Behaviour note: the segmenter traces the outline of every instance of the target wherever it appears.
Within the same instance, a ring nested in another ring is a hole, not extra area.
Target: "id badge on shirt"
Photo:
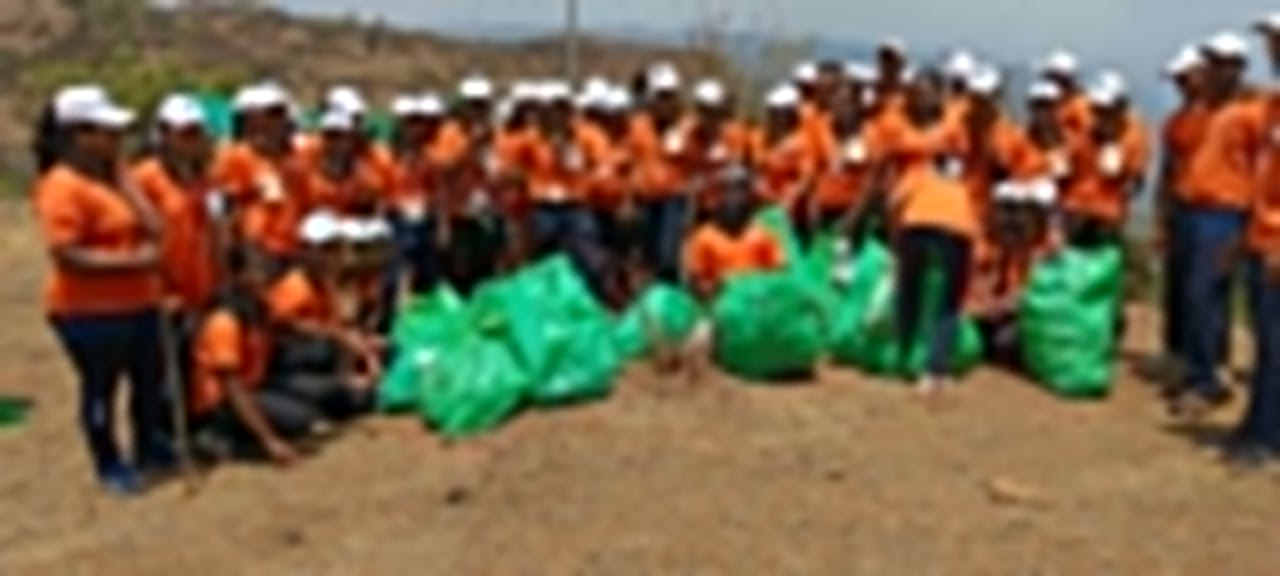
[[[866,162],[868,153],[865,145],[861,138],[852,138],[845,142],[843,150],[844,160],[847,164],[857,166]]]
[[[406,220],[412,223],[419,223],[425,220],[427,211],[425,202],[420,198],[407,199],[400,204],[400,209],[402,214]]]
[[[955,156],[948,155],[941,159],[939,165],[939,170],[942,176],[951,179],[960,179],[963,175],[964,165],[961,159]]]
[[[256,183],[257,187],[262,199],[269,203],[279,203],[285,201],[285,192],[282,180],[279,175],[273,172],[266,172],[258,175]]]
[[[1099,170],[1105,175],[1111,177],[1118,176],[1121,172],[1123,168],[1123,157],[1118,145],[1111,144],[1104,147],[1099,154]]]

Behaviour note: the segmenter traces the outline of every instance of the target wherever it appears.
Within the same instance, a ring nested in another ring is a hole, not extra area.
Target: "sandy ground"
[[[371,421],[353,428],[314,457],[289,472],[238,465],[217,469],[193,496],[177,484],[160,487],[141,500],[119,503],[96,492],[73,420],[74,386],[36,306],[42,258],[23,210],[9,203],[0,208],[0,394],[28,396],[38,405],[25,427],[0,431],[0,574],[362,574],[542,575],[691,574],[1267,575],[1280,573],[1280,476],[1269,473],[1240,476],[1219,466],[1199,441],[1215,427],[1191,433],[1170,429],[1152,390],[1125,370],[1114,396],[1104,403],[1066,404],[1021,381],[993,372],[978,373],[944,406],[925,406],[902,388],[835,370],[813,385],[753,389],[718,377],[697,383],[663,381],[643,366],[631,371],[608,403],[572,410],[527,414],[493,436],[448,446],[409,421]],[[1154,326],[1148,314],[1139,314],[1131,351],[1150,350]]]

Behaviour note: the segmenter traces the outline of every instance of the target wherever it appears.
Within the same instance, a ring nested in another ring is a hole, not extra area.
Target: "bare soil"
[[[974,375],[947,404],[925,405],[906,390],[844,371],[828,371],[810,385],[781,388],[748,387],[717,376],[701,382],[663,381],[642,365],[626,376],[609,402],[572,410],[526,414],[495,435],[449,446],[411,422],[376,419],[360,424],[291,471],[237,465],[220,468],[192,495],[179,484],[161,486],[140,500],[121,502],[104,497],[94,488],[74,421],[75,390],[68,369],[40,316],[38,297],[43,258],[24,207],[6,202],[0,212],[0,394],[30,397],[38,406],[24,427],[0,431],[0,574],[308,574],[520,574],[685,574],[1266,575],[1280,572],[1280,476],[1270,473],[1238,475],[1219,466],[1202,443],[1234,420],[1235,410],[1204,430],[1172,430],[1152,390],[1124,366],[1112,399],[1076,405],[1057,400],[1027,382],[989,370]],[[1136,311],[1129,357],[1151,350],[1155,326],[1150,313]]]

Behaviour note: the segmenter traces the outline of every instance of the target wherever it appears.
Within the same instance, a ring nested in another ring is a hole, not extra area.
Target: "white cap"
[[[613,87],[605,99],[604,108],[611,112],[626,112],[633,106],[631,93],[623,87]]]
[[[562,80],[548,80],[541,84],[539,91],[540,100],[546,103],[561,103],[573,100],[573,92],[571,86],[566,82]]]
[[[355,87],[348,85],[340,85],[331,88],[325,96],[324,103],[326,108],[357,116],[366,114],[368,110],[368,105],[364,97]]]
[[[1041,73],[1046,74],[1058,74],[1062,75],[1073,76],[1079,72],[1079,64],[1075,55],[1065,50],[1060,49],[1053,52],[1041,63],[1040,68]]]
[[[317,211],[307,215],[302,222],[299,229],[299,239],[304,243],[310,245],[322,245],[342,239],[344,230],[342,222],[334,213],[327,211]]]
[[[356,116],[349,112],[338,109],[331,109],[322,114],[317,124],[320,131],[325,132],[350,132],[356,130],[357,127]]]
[[[447,111],[447,107],[443,99],[438,95],[432,92],[427,92],[419,97],[417,101],[418,110],[421,115],[429,117],[437,117],[445,115]]]
[[[194,97],[186,94],[172,94],[164,98],[157,110],[156,120],[159,125],[170,128],[181,128],[202,127],[206,119],[204,109]]]
[[[850,61],[845,64],[844,73],[850,80],[865,84],[875,83],[878,78],[878,73],[875,67],[867,63],[859,61]]]
[[[459,84],[458,89],[458,93],[461,98],[465,100],[478,101],[486,101],[491,100],[494,96],[494,87],[491,81],[482,76],[476,75],[472,75],[462,80]]]
[[[989,96],[994,95],[999,89],[1001,85],[1002,79],[1000,72],[995,66],[987,65],[979,65],[972,72],[965,77],[965,83],[968,90],[976,95]]]
[[[411,95],[404,95],[403,94],[395,97],[392,101],[390,107],[390,111],[394,117],[401,118],[417,116],[421,115],[419,104],[419,99]]]
[[[817,63],[813,61],[805,61],[796,65],[792,74],[792,80],[799,84],[811,84],[817,81],[820,71]]]
[[[63,125],[84,124],[114,129],[124,128],[133,123],[135,115],[132,111],[116,104],[102,86],[92,85],[79,85],[64,88],[55,95],[53,102],[54,114],[58,123]]]
[[[728,96],[727,91],[722,83],[714,79],[705,79],[698,82],[693,91],[693,98],[697,104],[707,107],[718,107],[722,106],[727,102]]]
[[[907,45],[904,39],[898,36],[890,36],[883,39],[878,46],[879,50],[892,52],[900,56],[906,56],[908,49]]]
[[[1045,206],[1053,205],[1056,201],[1058,196],[1058,185],[1053,178],[1041,177],[1026,182],[1023,186],[1023,198],[1027,201]]]
[[[516,103],[525,103],[538,101],[541,97],[540,89],[540,85],[536,82],[525,80],[515,82],[511,87],[510,94],[510,99]]]
[[[1168,76],[1175,77],[1186,74],[1202,66],[1204,62],[1203,54],[1196,46],[1184,46],[1179,51],[1175,57],[1166,65],[1165,71]]]
[[[380,218],[347,218],[338,220],[339,237],[348,242],[355,244],[365,244],[390,238],[392,232],[390,227],[386,221]]]
[[[1089,101],[1093,106],[1101,108],[1110,108],[1117,105],[1122,101],[1124,96],[1112,86],[1102,84],[1098,84],[1090,88],[1087,92],[1087,96]]]
[[[238,91],[233,100],[233,106],[236,111],[243,112],[249,112],[289,106],[290,100],[287,92],[280,86],[273,82],[265,82],[243,87]]]
[[[604,108],[604,102],[612,88],[608,81],[599,77],[593,77],[586,82],[580,91],[577,98],[578,108],[596,110]]]
[[[1099,73],[1095,81],[1096,85],[1114,92],[1122,98],[1128,96],[1128,83],[1124,76],[1118,71],[1109,69]]]
[[[799,105],[801,101],[801,96],[798,90],[791,84],[785,84],[776,87],[769,92],[766,97],[766,106],[771,109],[778,110],[792,109]]]
[[[1028,90],[1028,98],[1033,101],[1039,102],[1060,100],[1063,96],[1061,88],[1055,83],[1044,80],[1040,80],[1032,83]]]
[[[678,71],[671,63],[661,63],[650,68],[647,74],[647,81],[649,93],[671,92],[679,90],[681,86],[681,79]]]
[[[968,51],[962,49],[953,52],[946,62],[943,68],[946,75],[950,78],[956,80],[965,80],[978,69],[979,63],[975,57]]]
[[[1265,34],[1275,34],[1280,33],[1280,12],[1272,12],[1259,17],[1255,22],[1255,29]]]
[[[1224,31],[1213,36],[1204,43],[1203,50],[1208,56],[1226,59],[1247,59],[1249,52],[1248,42],[1242,37],[1234,32]]]
[[[1017,201],[1022,199],[1026,196],[1027,188],[1022,182],[1011,180],[1006,180],[998,183],[994,188],[992,194],[996,200]]]

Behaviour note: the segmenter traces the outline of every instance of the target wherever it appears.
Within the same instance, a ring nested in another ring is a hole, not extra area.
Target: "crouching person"
[[[320,419],[320,414],[313,406],[295,397],[266,386],[271,348],[267,316],[261,293],[267,282],[264,265],[254,263],[247,249],[232,250],[227,259],[227,270],[232,285],[204,318],[196,334],[193,353],[194,375],[189,404],[197,449],[204,458],[219,459],[232,456],[251,458],[264,457],[281,466],[287,466],[298,460],[298,453],[291,442],[306,437]]]
[[[339,285],[342,274],[343,241],[341,223],[333,214],[321,212],[310,215],[304,221],[300,230],[303,249],[301,264],[283,275],[267,290],[266,303],[274,344],[268,379],[272,388],[311,404],[329,421],[344,421],[366,412],[372,404],[373,387],[381,372],[377,338],[341,320],[338,308]]]
[[[749,189],[739,187],[728,192],[712,221],[699,227],[687,241],[684,251],[685,274],[689,288],[703,301],[713,300],[728,279],[742,274],[780,268],[784,265],[785,254],[780,241],[766,228],[752,223],[752,200]]]

